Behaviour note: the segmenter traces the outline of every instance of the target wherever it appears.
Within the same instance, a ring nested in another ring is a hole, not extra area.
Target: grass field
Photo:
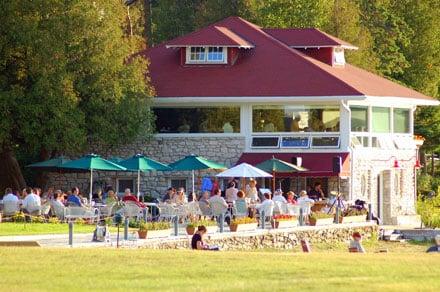
[[[316,252],[309,254],[286,252],[209,252],[174,250],[159,251],[142,249],[59,249],[25,248],[0,248],[0,291],[81,290],[89,289],[98,290],[178,290],[195,291],[214,290],[281,291],[285,290],[356,291],[440,291],[440,280],[437,274],[440,270],[440,255],[426,254],[422,252],[410,253],[382,253],[350,254],[346,252]]]
[[[61,224],[56,224],[34,223],[31,224],[27,223],[16,223],[4,222],[0,224],[0,236],[19,235],[25,235],[48,234],[68,234],[68,224],[65,223]],[[94,225],[86,225],[74,224],[74,233],[92,233],[96,226]],[[117,227],[114,227],[111,231],[115,231]]]

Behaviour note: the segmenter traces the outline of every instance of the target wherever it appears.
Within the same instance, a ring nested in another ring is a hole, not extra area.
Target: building
[[[230,17],[205,28],[154,47],[141,53],[151,61],[149,70],[157,95],[154,101],[157,133],[152,140],[141,140],[108,155],[126,156],[141,152],[164,162],[172,162],[192,152],[230,166],[239,162],[258,163],[274,156],[283,160],[300,164],[310,170],[299,175],[283,174],[277,182],[285,189],[304,189],[318,180],[323,184],[325,192],[340,189],[348,199],[363,199],[372,203],[374,212],[387,223],[403,223],[415,214],[415,190],[417,151],[413,136],[413,116],[417,105],[438,105],[437,100],[356,67],[345,62],[345,51],[358,48],[316,29],[265,29],[238,17]],[[144,176],[143,190],[162,192],[168,185],[189,186],[188,173],[153,174]],[[111,175],[111,179],[116,179],[121,186],[134,186],[131,178]]]

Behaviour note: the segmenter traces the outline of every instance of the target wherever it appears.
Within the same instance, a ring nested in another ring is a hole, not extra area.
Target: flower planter
[[[231,224],[230,227],[230,231],[233,232],[248,231],[252,231],[257,229],[258,225],[258,223],[250,223],[246,224]]]
[[[309,220],[309,224],[312,226],[317,226],[330,225],[334,223],[334,218],[330,217],[331,218],[321,218],[317,219],[315,218],[310,218]]]
[[[282,220],[278,221],[276,220],[272,221],[272,228],[290,228],[298,226],[298,220],[294,219],[296,220]]]
[[[187,234],[189,235],[193,235],[195,233],[196,227],[192,226],[191,227],[187,226],[186,229]]]
[[[162,230],[147,230],[147,237],[148,239],[157,238],[169,237],[171,234],[171,229],[166,229]]]
[[[341,222],[339,223],[351,223],[366,222],[366,215],[361,215],[357,216],[351,216],[341,217],[342,220],[340,220]]]
[[[146,239],[147,234],[147,230],[138,230],[138,235],[139,239]]]

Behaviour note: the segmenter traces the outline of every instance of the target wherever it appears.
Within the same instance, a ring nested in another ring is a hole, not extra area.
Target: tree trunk
[[[8,149],[1,149],[0,152],[0,190],[2,193],[5,188],[10,187],[14,190],[20,190],[26,186],[26,183],[23,176],[19,165],[15,156],[15,154],[12,150]]]
[[[45,189],[47,185],[48,179],[49,181],[48,173],[44,171],[39,170],[35,170],[37,171],[35,177],[34,175],[35,182],[35,186],[37,186],[43,189]],[[43,147],[40,151],[39,157],[39,161],[44,161],[49,159],[50,157],[50,153],[44,148]]]
[[[144,34],[147,48],[149,48],[153,46],[152,37],[152,21],[151,0],[143,0],[144,20]]]

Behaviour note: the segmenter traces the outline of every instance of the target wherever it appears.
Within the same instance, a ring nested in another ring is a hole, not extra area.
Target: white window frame
[[[227,52],[227,47],[221,46],[193,46],[189,47],[186,47],[186,64],[226,64],[228,59]],[[223,58],[222,60],[209,60],[208,57],[209,52],[209,48],[222,48],[222,52]],[[204,48],[204,60],[191,60],[191,48]]]
[[[132,188],[130,188],[131,192],[133,193],[135,192],[134,188],[136,187],[136,183],[134,178],[128,177],[120,177],[122,178],[117,178],[116,181],[116,191],[118,195],[123,195],[125,190],[121,192],[119,192],[119,181],[122,180],[131,180],[132,182]]]
[[[339,65],[344,66],[346,62],[345,57],[345,55],[344,48],[340,47],[334,47],[332,53],[333,51],[333,64],[335,65]]]

